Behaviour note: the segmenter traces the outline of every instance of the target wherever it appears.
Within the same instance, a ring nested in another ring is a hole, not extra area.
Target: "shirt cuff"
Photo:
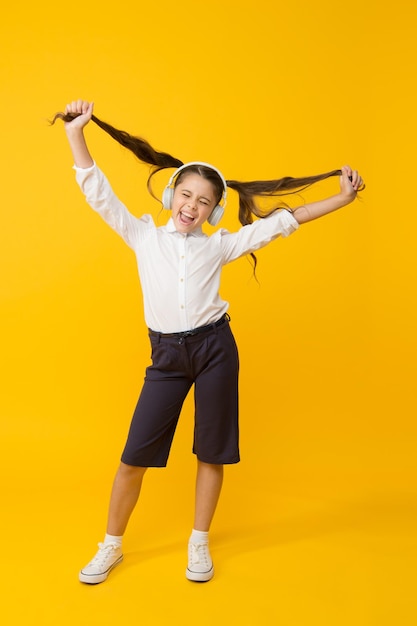
[[[78,171],[87,172],[93,170],[96,166],[95,160],[92,166],[91,166],[87,168],[83,168],[79,167],[74,164],[72,167],[74,170]]]
[[[282,229],[281,233],[284,238],[290,235],[298,229],[300,225],[294,216],[293,213],[285,209],[280,210],[282,211],[277,212],[281,219]]]

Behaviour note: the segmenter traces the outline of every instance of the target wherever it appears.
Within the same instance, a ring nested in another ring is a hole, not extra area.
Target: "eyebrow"
[[[208,201],[209,202],[210,202],[214,199],[211,199],[205,196],[199,196],[200,199],[204,199]],[[186,188],[182,188],[182,190],[180,191],[186,192],[190,194],[192,194],[192,192]]]

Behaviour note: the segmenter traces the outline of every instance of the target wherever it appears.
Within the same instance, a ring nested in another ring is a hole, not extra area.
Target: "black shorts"
[[[183,403],[190,389],[194,383],[195,417],[193,451],[202,462],[213,464],[230,464],[239,462],[238,391],[238,376],[239,364],[237,347],[226,316],[219,326],[212,326],[200,333],[180,338],[149,331],[152,350],[152,365],[146,369],[145,381],[134,413],[125,447],[121,459],[124,464],[145,467],[165,467]]]

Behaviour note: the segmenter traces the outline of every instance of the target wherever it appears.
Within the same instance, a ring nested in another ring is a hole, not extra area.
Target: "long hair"
[[[341,175],[341,170],[337,169],[318,175],[298,178],[288,177],[271,180],[258,180],[247,182],[226,179],[227,186],[238,193],[239,201],[238,219],[243,226],[252,223],[254,216],[258,218],[266,218],[279,209],[288,206],[282,201],[267,210],[261,208],[255,198],[276,197],[299,193],[314,184],[330,177]],[[147,181],[148,189],[152,196],[156,197],[153,193],[151,183],[152,177],[161,170],[167,168],[180,168],[184,163],[168,153],[157,151],[144,139],[115,128],[109,124],[92,115],[92,121],[124,147],[131,151],[139,160],[152,166],[152,170]],[[217,173],[209,168],[190,166],[190,168],[184,168],[176,180],[175,185],[188,173],[195,172],[210,180],[214,186],[220,199],[223,191],[223,183]],[[78,114],[71,114],[57,113],[50,123],[54,124],[58,118],[66,122],[71,122]],[[255,270],[257,262],[255,254],[251,254]]]

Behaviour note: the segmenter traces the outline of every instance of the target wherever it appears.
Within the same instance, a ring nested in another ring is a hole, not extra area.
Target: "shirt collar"
[[[175,226],[174,222],[172,218],[170,218],[166,225],[166,229],[168,233],[173,233],[178,232],[175,227]],[[199,237],[204,236],[201,226],[192,232],[188,234],[190,235],[188,236],[194,236]]]

